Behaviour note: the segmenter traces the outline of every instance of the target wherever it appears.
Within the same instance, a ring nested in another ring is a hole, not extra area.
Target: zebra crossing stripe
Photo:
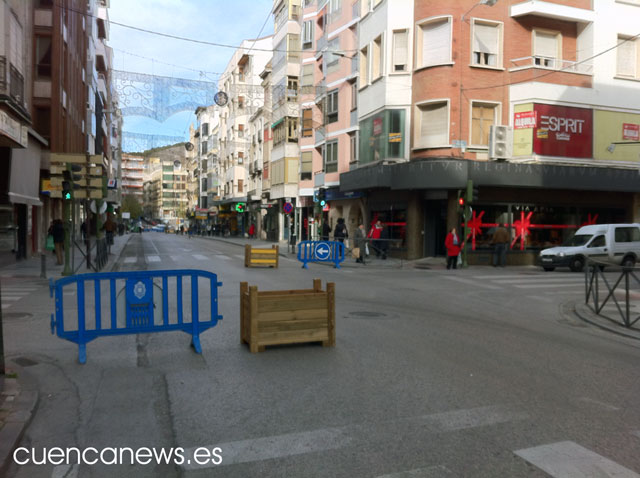
[[[193,254],[193,257],[198,260],[202,261],[206,261],[210,259],[206,256],[199,254]]]
[[[155,255],[148,255],[146,258],[148,262],[161,262],[161,258],[159,256]]]
[[[581,446],[574,442],[564,441],[516,451],[514,453],[553,477],[574,478],[581,478],[586,476],[601,477],[611,477],[640,478],[639,474]]]
[[[131,257],[125,257],[124,262],[125,263],[133,263],[137,262],[137,257],[133,256],[134,257],[129,256]]]

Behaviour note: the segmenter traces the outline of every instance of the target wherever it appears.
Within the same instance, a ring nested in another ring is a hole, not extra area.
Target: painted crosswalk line
[[[134,256],[124,257],[124,263],[133,263],[137,262],[137,257]]]
[[[552,476],[558,478],[608,477],[625,478],[640,478],[639,474],[574,442],[564,441],[515,451],[515,454]]]
[[[157,255],[148,255],[146,256],[147,262],[160,262],[163,260]]]

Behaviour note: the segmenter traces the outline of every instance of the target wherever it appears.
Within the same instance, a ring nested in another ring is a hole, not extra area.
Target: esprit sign
[[[534,153],[541,155],[574,158],[587,158],[592,157],[593,117],[593,111],[589,109],[536,104],[534,110],[538,119],[534,136]]]

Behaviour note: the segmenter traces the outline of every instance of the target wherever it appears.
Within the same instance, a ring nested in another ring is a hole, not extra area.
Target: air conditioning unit
[[[511,127],[503,125],[493,125],[490,127],[489,146],[489,157],[492,159],[509,159],[512,157],[513,135],[513,131]]]

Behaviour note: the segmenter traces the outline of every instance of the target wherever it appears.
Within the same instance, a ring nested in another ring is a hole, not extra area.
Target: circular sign
[[[283,207],[283,211],[287,214],[291,213],[293,210],[293,206],[290,202],[286,202]]]
[[[316,259],[321,260],[328,260],[330,256],[331,249],[328,243],[324,242],[320,242],[316,245],[315,250],[315,255]]]
[[[214,99],[215,103],[219,106],[224,106],[227,104],[228,100],[228,96],[225,92],[221,91],[220,91],[215,94]]]

